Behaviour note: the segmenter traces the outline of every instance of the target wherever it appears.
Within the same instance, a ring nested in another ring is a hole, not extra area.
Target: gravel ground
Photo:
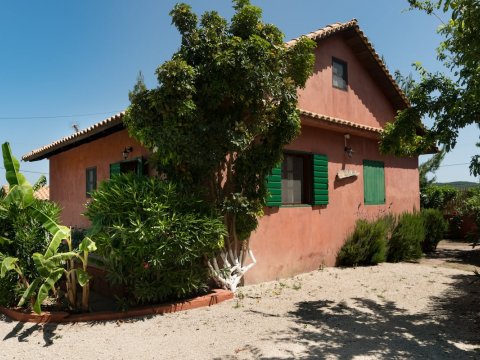
[[[450,267],[451,258],[445,257],[440,262],[438,257],[419,263],[382,264],[378,266],[351,269],[329,268],[288,279],[241,288],[235,299],[212,307],[165,315],[124,321],[58,325],[42,325],[18,323],[0,316],[0,359],[273,359],[390,359],[394,358],[437,359],[480,359],[480,283],[470,270]]]

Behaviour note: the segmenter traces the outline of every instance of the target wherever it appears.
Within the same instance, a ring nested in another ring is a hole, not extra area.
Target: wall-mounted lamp
[[[350,158],[352,157],[354,152],[351,146],[348,146],[347,141],[348,140],[350,139],[350,134],[344,134],[344,140],[345,142],[344,147],[344,151],[346,155]]]
[[[131,152],[133,151],[133,148],[130,146],[126,147],[125,147],[122,153],[124,160],[126,160]]]

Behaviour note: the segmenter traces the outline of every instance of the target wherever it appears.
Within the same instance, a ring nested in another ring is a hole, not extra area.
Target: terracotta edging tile
[[[82,322],[108,321],[143,316],[170,313],[215,305],[219,303],[233,298],[233,293],[227,290],[215,289],[209,294],[180,302],[157,305],[143,306],[122,312],[110,311],[76,314],[70,314],[67,312],[44,312],[40,315],[31,312],[27,313],[18,309],[7,308],[0,306],[0,312],[12,319],[16,321],[38,323],[59,323]]]

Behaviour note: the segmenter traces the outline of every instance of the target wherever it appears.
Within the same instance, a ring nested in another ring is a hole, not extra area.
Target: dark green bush
[[[124,300],[131,304],[150,303],[187,297],[201,292],[207,289],[208,274],[205,265],[205,259],[221,249],[226,231],[222,219],[207,205],[192,194],[185,194],[169,182],[154,178],[139,177],[129,174],[115,177],[109,181],[101,184],[98,190],[94,192],[86,214],[92,222],[91,232],[94,233],[98,249],[97,253],[104,258],[107,279],[114,285],[125,288]]]
[[[337,264],[343,266],[369,265],[373,265],[386,261],[386,248],[388,229],[388,220],[383,218],[373,222],[369,222],[366,220],[357,220],[354,231],[347,239],[337,256]]]
[[[431,208],[440,210],[446,212],[451,212],[455,205],[455,201],[459,194],[459,190],[452,186],[446,185],[429,185],[422,190],[420,198],[421,202],[421,208],[424,209]]]
[[[434,252],[439,242],[443,237],[448,228],[448,223],[444,218],[442,212],[436,209],[423,209],[421,212],[425,229],[425,238],[422,244],[422,249],[424,253]]]
[[[396,262],[408,260],[413,260],[421,258],[422,254],[422,244],[425,238],[425,230],[423,220],[420,213],[403,213],[399,218],[396,226],[388,243],[387,261]]]
[[[2,203],[1,206],[7,210],[0,213],[0,237],[7,238],[11,242],[0,242],[0,253],[6,256],[17,257],[19,260],[19,265],[26,278],[33,279],[37,277],[38,273],[33,262],[32,256],[35,252],[44,253],[51,239],[50,234],[43,228],[41,223],[33,213],[32,207],[25,209],[20,209],[14,204],[9,204]],[[10,304],[15,303],[19,300],[18,294],[22,294],[16,291],[17,294],[12,294],[12,289],[16,288],[18,281],[18,276],[12,273],[0,281],[0,301],[5,302],[8,300]],[[60,210],[58,206],[52,202],[41,200],[35,200],[33,206],[40,210],[56,221],[58,221]]]

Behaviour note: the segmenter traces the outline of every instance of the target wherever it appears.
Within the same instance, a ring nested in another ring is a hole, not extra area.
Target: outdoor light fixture
[[[352,147],[347,145],[347,140],[351,139],[350,138],[350,134],[344,134],[344,140],[345,142],[344,147],[344,151],[346,155],[350,158],[352,157],[354,152],[352,148]]]
[[[122,153],[124,160],[126,160],[127,159],[129,154],[133,151],[133,148],[130,146],[126,147],[125,147]]]

